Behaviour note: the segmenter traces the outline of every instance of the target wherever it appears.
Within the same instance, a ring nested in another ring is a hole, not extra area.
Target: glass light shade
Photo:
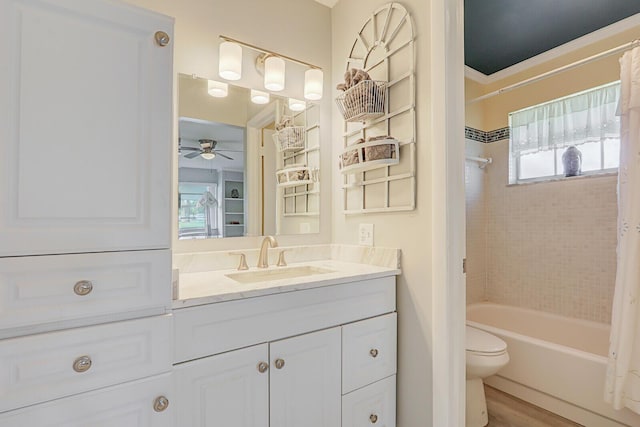
[[[304,101],[291,98],[289,98],[288,103],[289,109],[293,111],[301,111],[305,110],[306,106],[306,102]]]
[[[250,98],[251,96],[251,101],[256,104],[266,104],[269,102],[270,98],[270,94],[266,92],[256,90],[252,89],[251,91]]]
[[[271,56],[265,59],[264,83],[265,89],[276,92],[284,90],[285,85],[285,62],[282,58]]]
[[[216,81],[212,80],[208,80],[208,95],[215,97],[226,97],[228,94],[228,84],[226,83]]]
[[[319,69],[310,69],[305,72],[304,97],[309,100],[319,100],[322,98],[323,88],[323,71]]]
[[[240,79],[242,74],[242,47],[235,43],[225,41],[220,44],[219,49],[219,74],[223,79],[235,81]]]
[[[201,157],[207,160],[210,160],[216,157],[215,153],[211,152],[204,152],[200,154]]]

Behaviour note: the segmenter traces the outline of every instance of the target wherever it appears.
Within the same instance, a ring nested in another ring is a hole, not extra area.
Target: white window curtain
[[[620,82],[614,82],[603,86],[532,107],[511,113],[509,118],[511,130],[510,147],[512,154],[526,154],[590,142],[602,141],[608,138],[618,138],[620,130],[620,120],[616,114],[620,90]]]
[[[621,60],[621,137],[620,164],[618,180],[618,234],[617,267],[605,396],[606,401],[612,403],[615,409],[629,408],[640,414],[640,220],[640,48],[636,48],[624,54]]]

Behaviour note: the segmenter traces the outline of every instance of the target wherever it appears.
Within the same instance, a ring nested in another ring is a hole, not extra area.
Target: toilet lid
[[[487,353],[491,354],[504,352],[507,347],[506,343],[501,339],[491,334],[473,327],[466,326],[466,350],[481,353]]]

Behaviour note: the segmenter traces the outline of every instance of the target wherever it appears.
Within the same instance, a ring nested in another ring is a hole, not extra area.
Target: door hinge
[[[467,259],[465,258],[463,258],[462,262],[462,266],[463,274],[466,274],[467,272],[466,263],[467,265]]]

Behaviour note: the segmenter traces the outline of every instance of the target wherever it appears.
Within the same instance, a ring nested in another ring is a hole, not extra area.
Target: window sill
[[[548,183],[552,183],[572,181],[578,180],[589,179],[593,179],[609,177],[613,177],[618,175],[618,170],[606,172],[569,177],[559,176],[561,177],[544,178],[534,179],[513,183],[507,185],[507,187],[515,187]]]

